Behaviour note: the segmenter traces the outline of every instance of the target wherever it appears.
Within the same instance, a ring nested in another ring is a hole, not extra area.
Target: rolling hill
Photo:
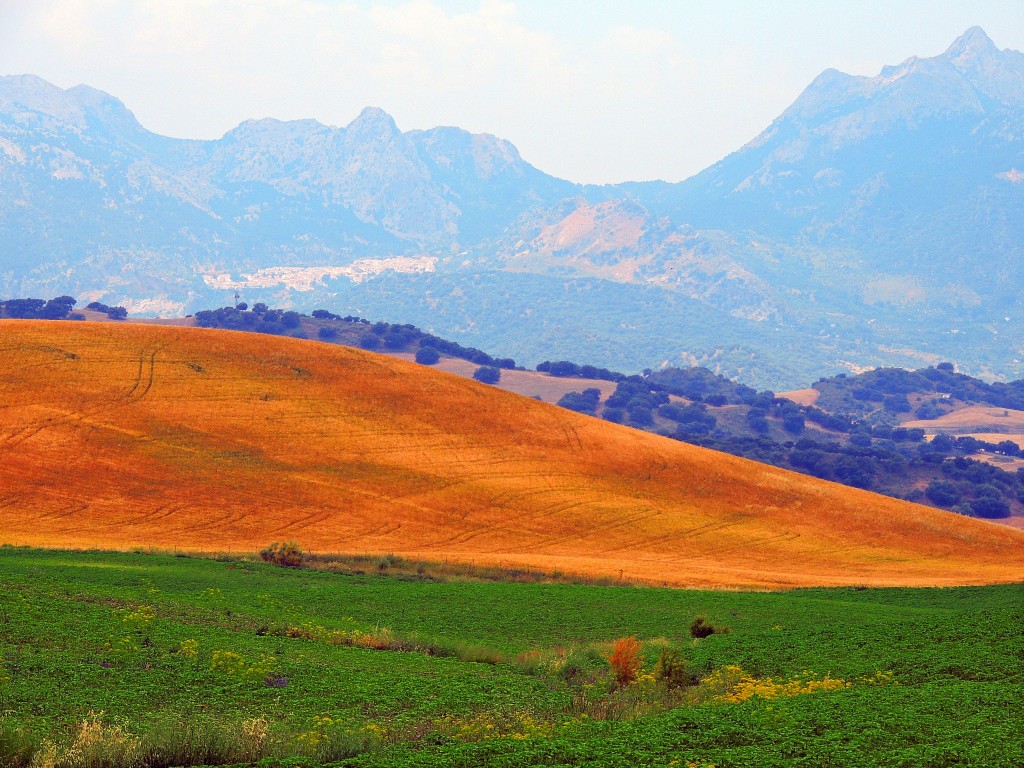
[[[394,553],[422,559],[453,559],[608,575],[679,586],[780,587],[807,585],[969,584],[1024,579],[1024,533],[851,489],[586,417],[422,366],[354,349],[259,335],[176,327],[4,321],[1,345],[4,363],[0,388],[0,541],[39,546],[251,551],[276,540],[294,539],[313,551]]]

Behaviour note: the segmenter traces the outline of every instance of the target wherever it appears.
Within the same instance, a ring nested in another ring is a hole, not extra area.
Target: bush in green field
[[[0,718],[0,766],[16,768],[30,765],[34,750],[35,741],[30,733],[24,728],[4,718]]]
[[[613,672],[616,682],[620,685],[627,685],[636,679],[643,666],[643,662],[640,656],[641,644],[635,637],[624,637],[616,640],[613,645],[612,651],[609,657],[609,664]]]
[[[654,671],[655,679],[671,690],[678,689],[691,685],[695,680],[689,672],[685,659],[679,650],[666,647],[660,653]]]
[[[727,634],[729,631],[728,627],[715,625],[707,621],[706,617],[702,616],[697,616],[691,623],[689,630],[691,637],[698,639],[705,638],[713,634]]]
[[[300,567],[303,561],[303,550],[297,543],[293,541],[287,542],[275,542],[264,549],[260,551],[260,556],[264,561],[285,567]]]

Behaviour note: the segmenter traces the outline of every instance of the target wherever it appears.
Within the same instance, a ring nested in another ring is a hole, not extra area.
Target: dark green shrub
[[[362,336],[359,341],[360,347],[367,350],[375,350],[379,349],[382,343],[379,337],[371,333],[367,333]]]
[[[436,349],[428,346],[426,347],[420,347],[415,354],[415,362],[425,365],[433,365],[440,361],[440,356]]]
[[[606,420],[615,423],[622,423],[625,417],[625,412],[622,408],[616,407],[606,407],[603,412],[602,417]]]
[[[474,372],[473,377],[477,381],[488,384],[496,384],[500,381],[501,373],[499,369],[495,367],[485,366],[481,366]]]
[[[692,621],[689,629],[690,633],[693,638],[705,638],[713,634],[725,634],[729,632],[728,628],[723,626],[719,626],[709,623],[704,616],[698,616]]]
[[[670,690],[682,688],[692,684],[694,679],[687,669],[686,661],[679,650],[672,648],[664,648],[659,655],[654,671],[655,679],[665,684]]]
[[[941,481],[932,481],[924,492],[928,499],[934,503],[944,507],[950,507],[959,503],[962,499],[962,495],[960,491],[953,482]]]
[[[970,502],[970,507],[974,516],[991,519],[1010,517],[1010,510],[1009,505],[1001,499],[984,496]]]

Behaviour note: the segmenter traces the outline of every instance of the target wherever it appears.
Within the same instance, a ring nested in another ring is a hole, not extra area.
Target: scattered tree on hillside
[[[359,346],[364,349],[372,351],[377,350],[381,347],[382,342],[379,336],[371,332],[362,335],[359,340]]]
[[[589,365],[579,365],[572,362],[564,361],[545,361],[537,365],[536,370],[557,377],[574,377],[613,381],[619,381],[627,377],[623,374]]]
[[[501,376],[501,370],[492,366],[480,366],[473,374],[473,378],[480,382],[493,385],[499,383]]]
[[[67,319],[77,301],[71,296],[60,296],[49,300],[27,298],[29,299],[11,299],[0,303],[3,312],[8,317],[18,319],[39,319],[60,320]]]
[[[100,302],[94,301],[87,305],[86,309],[105,313],[110,319],[119,320],[127,318],[127,310],[122,306],[116,306],[112,307]]]
[[[601,391],[596,388],[588,388],[580,392],[569,392],[562,396],[556,404],[571,410],[589,415],[595,415],[600,401]]]
[[[420,347],[415,354],[415,362],[425,365],[433,365],[439,362],[440,356],[436,349],[432,347]]]

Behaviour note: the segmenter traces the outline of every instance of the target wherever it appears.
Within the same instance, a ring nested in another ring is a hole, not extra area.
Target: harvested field
[[[1024,411],[987,406],[975,405],[958,409],[932,420],[913,420],[905,422],[901,426],[921,428],[930,434],[943,433],[961,435],[980,433],[987,433],[999,435],[1018,434],[1024,433]]]
[[[820,395],[818,390],[810,388],[800,390],[778,393],[777,397],[786,398],[799,405],[806,406],[813,406],[817,401]]]
[[[569,377],[557,377],[535,371],[501,370],[501,379],[495,386],[506,391],[551,403],[556,403],[568,392],[580,392],[589,388],[598,388],[601,392],[601,402],[605,400],[616,390],[616,384],[610,381]],[[443,356],[438,363],[429,367],[470,378],[480,365],[462,359]],[[409,361],[413,361],[415,357],[414,353],[387,353],[391,357]]]
[[[1016,433],[1002,433],[982,432],[980,433],[967,433],[961,434],[957,432],[958,436],[971,437],[984,442],[988,442],[996,444],[1006,441],[1012,442],[1024,449],[1024,434]]]
[[[120,324],[143,324],[184,327],[196,327],[194,317],[157,318],[133,317],[130,321],[120,320],[111,320],[105,312],[83,309],[74,310],[83,315],[87,321],[102,322],[110,322]]]
[[[276,540],[294,539],[313,552],[391,552],[419,559],[498,563],[683,586],[778,588],[805,585],[934,585],[1014,581],[1024,579],[1024,534],[1012,529],[840,486],[593,419],[420,365],[355,349],[253,334],[149,325],[4,321],[0,326],[0,542],[38,546],[252,551]]]
[[[971,454],[970,458],[983,462],[991,464],[1009,472],[1013,472],[1024,467],[1024,459],[997,454],[989,453],[977,453]],[[1021,436],[1015,436],[1017,439],[1013,441],[1019,443]],[[982,435],[974,435],[977,439],[982,439]],[[988,439],[992,436],[984,436]]]

